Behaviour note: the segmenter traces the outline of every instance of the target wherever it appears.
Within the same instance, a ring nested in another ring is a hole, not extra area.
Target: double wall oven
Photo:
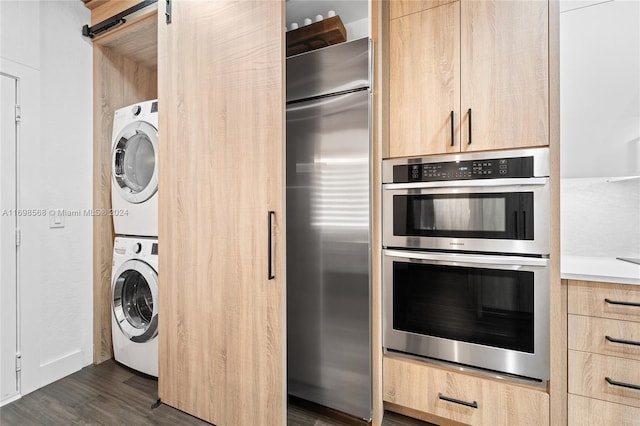
[[[547,147],[521,150],[385,160],[383,164],[383,242],[384,344],[386,350],[434,359],[545,382],[549,377],[549,156]]]

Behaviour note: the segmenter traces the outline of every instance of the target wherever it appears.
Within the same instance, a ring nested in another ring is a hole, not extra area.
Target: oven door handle
[[[485,179],[469,180],[447,181],[423,182],[401,183],[387,183],[383,184],[383,189],[388,190],[413,189],[430,188],[468,187],[490,187],[513,186],[543,186],[549,183],[549,178],[511,178],[507,179]]]
[[[467,254],[447,253],[417,252],[390,250],[385,249],[383,252],[385,256],[395,257],[418,261],[425,261],[436,262],[444,264],[467,265],[482,265],[509,266],[517,268],[524,266],[545,267],[549,265],[549,259],[545,258],[540,258],[513,256],[472,255]]]

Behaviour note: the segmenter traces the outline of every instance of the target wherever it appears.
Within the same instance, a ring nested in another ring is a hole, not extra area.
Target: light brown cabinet
[[[389,109],[390,113],[389,157],[398,157],[466,151],[476,151],[549,145],[549,125],[549,4],[547,0],[524,1],[520,2],[460,0],[454,3],[442,2],[411,2],[412,6],[392,2],[390,13]],[[406,11],[415,12],[401,16]]]
[[[640,290],[637,286],[583,281],[569,281],[568,290],[568,390],[569,394],[568,407],[569,425],[596,424],[632,424],[637,421],[640,414],[640,305]]]
[[[405,407],[425,414],[424,419],[433,422],[456,422],[474,425],[533,425],[540,426],[549,424],[549,396],[545,391],[486,378],[482,378],[448,369],[394,356],[385,356],[383,366],[384,401],[401,407]]]
[[[163,402],[218,425],[281,425],[286,419],[286,374],[284,362],[285,327],[284,316],[285,279],[283,216],[284,171],[284,1],[216,1],[212,2],[172,2],[172,23],[165,23],[165,2],[160,2],[158,30],[159,166],[159,396]]]
[[[454,2],[391,20],[390,25],[390,88],[389,92],[390,108],[390,157],[416,156],[429,153],[459,152],[459,136],[458,127],[454,124],[459,121],[460,99],[460,7],[459,2]]]
[[[159,396],[162,402],[218,425],[280,425],[286,422],[286,389],[284,297],[284,162],[284,1],[219,1],[211,2],[172,2],[171,24],[165,21],[166,2],[160,2],[118,27],[94,38],[94,209],[110,209],[110,160],[113,111],[133,103],[158,98],[159,242]],[[113,236],[111,217],[94,217],[94,360],[96,364],[112,357],[111,338],[110,282]],[[126,7],[127,2],[102,2],[93,10],[94,14],[103,7],[113,14]]]

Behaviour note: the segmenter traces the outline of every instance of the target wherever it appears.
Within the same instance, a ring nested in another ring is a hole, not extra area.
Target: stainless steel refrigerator
[[[370,89],[371,73],[370,41],[364,38],[287,58],[286,196],[287,214],[287,274],[288,394],[367,420],[371,419],[372,407],[370,280],[371,262],[371,93]]]

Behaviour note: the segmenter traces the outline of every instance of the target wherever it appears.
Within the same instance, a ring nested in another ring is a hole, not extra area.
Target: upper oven
[[[549,251],[549,156],[547,147],[512,151],[464,154],[385,160],[383,164],[383,245],[388,248],[401,248],[546,255]]]

